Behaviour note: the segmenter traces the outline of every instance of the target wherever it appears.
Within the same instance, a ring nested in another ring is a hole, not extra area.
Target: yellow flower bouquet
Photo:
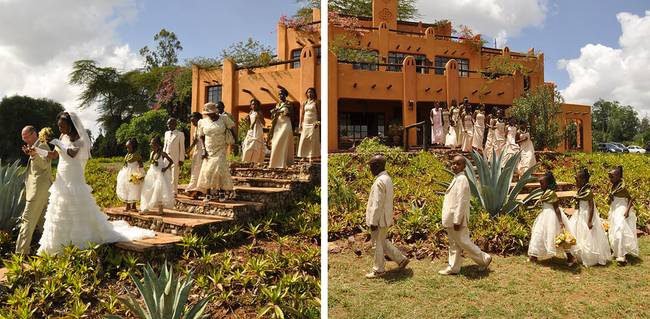
[[[41,143],[46,144],[52,139],[53,134],[54,134],[52,129],[49,127],[45,127],[40,130],[38,134],[38,139]]]
[[[558,248],[568,249],[570,248],[576,244],[576,240],[574,236],[572,234],[565,230],[563,230],[555,239],[555,246]]]
[[[607,220],[602,220],[602,225],[605,232],[608,232],[609,228],[609,224]]]
[[[134,184],[141,184],[144,179],[144,175],[143,175],[139,173],[135,173],[131,174],[131,175],[129,179],[129,183],[130,182]]]

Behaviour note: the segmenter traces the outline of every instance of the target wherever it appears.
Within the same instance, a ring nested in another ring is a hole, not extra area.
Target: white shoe
[[[385,272],[379,272],[374,270],[364,276],[367,277],[365,278],[372,279],[377,278],[383,276]]]
[[[452,271],[451,267],[447,267],[446,269],[438,271],[439,274],[442,275],[456,275],[459,273]]]

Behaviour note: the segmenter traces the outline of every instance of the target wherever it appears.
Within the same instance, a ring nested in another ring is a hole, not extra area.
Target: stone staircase
[[[195,200],[183,194],[186,185],[180,185],[174,209],[165,209],[163,215],[124,212],[124,207],[105,208],[105,211],[111,220],[124,220],[132,225],[156,231],[156,237],[136,241],[115,243],[116,247],[127,250],[141,253],[160,250],[172,249],[182,240],[182,236],[193,234],[203,234],[220,229],[234,223],[244,223],[255,217],[262,216],[271,210],[286,207],[295,199],[299,198],[320,182],[320,160],[309,164],[305,161],[299,161],[285,169],[272,169],[263,165],[246,163],[238,163],[231,165],[231,172],[235,185],[233,199],[222,201],[214,199],[206,203],[202,200]]]

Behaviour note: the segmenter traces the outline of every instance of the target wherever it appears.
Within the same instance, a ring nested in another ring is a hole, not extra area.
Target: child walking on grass
[[[557,256],[562,257],[566,256],[568,267],[575,265],[576,259],[573,253],[575,250],[575,245],[568,248],[564,245],[555,243],[559,235],[568,234],[574,238],[574,234],[569,228],[569,221],[565,214],[559,209],[559,200],[555,192],[556,182],[554,175],[548,171],[544,176],[539,179],[540,187],[543,192],[542,196],[538,201],[538,205],[542,205],[542,210],[533,223],[530,242],[528,251],[529,261],[534,262],[540,259],[545,259]]]
[[[137,151],[137,141],[135,138],[131,138],[126,142],[127,154],[124,159],[124,165],[117,175],[116,192],[119,199],[126,203],[125,211],[137,212],[136,206],[136,202],[140,200],[141,195],[142,183],[144,178],[144,174],[142,158]]]
[[[157,214],[163,214],[163,208],[173,208],[175,201],[173,190],[172,178],[169,170],[173,162],[169,155],[163,152],[161,139],[158,137],[151,138],[151,152],[149,161],[150,165],[144,180],[141,197],[141,208],[142,212],[152,212],[157,209]]]
[[[612,185],[609,195],[610,210],[608,215],[610,228],[609,231],[609,240],[613,251],[613,255],[621,266],[627,263],[626,256],[628,254],[635,256],[639,256],[639,251],[636,232],[636,215],[633,206],[634,201],[627,189],[623,180],[623,167],[619,166],[609,172],[609,178]]]
[[[576,250],[577,258],[586,266],[592,266],[597,264],[606,265],[611,259],[611,253],[606,231],[603,226],[597,209],[595,205],[594,198],[589,182],[590,176],[589,171],[585,168],[578,170],[576,177],[576,184],[578,191],[575,197],[576,201],[576,211],[569,220],[571,227],[575,232],[576,238]]]

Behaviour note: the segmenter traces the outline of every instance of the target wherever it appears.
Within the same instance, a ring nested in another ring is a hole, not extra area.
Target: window
[[[378,58],[378,53],[377,51],[373,51],[365,52],[365,50],[362,54],[361,52],[360,55],[364,55],[367,57],[363,59],[366,60],[372,60],[372,62],[362,62],[354,63],[353,65],[353,69],[362,70],[377,71],[378,69],[378,64],[377,66]]]
[[[384,113],[380,113],[376,115],[377,135],[382,137],[386,136],[385,123]]]
[[[444,68],[446,64],[449,60],[454,59],[457,61],[459,70],[459,75],[463,77],[468,77],[469,73],[469,60],[467,59],[452,58],[448,57],[436,56],[435,59],[435,67],[437,67],[435,70],[435,74],[444,75],[444,69],[438,69],[440,68]]]
[[[351,145],[369,136],[376,136],[385,137],[386,135],[385,113],[375,112],[370,112],[366,113],[360,112],[341,112],[339,115],[339,134],[340,142],[344,145]]]
[[[429,66],[432,64],[427,60],[426,55],[416,54],[411,54],[395,52],[389,52],[388,57],[388,64],[397,64],[400,66],[394,65],[396,66],[388,66],[387,71],[401,72],[402,68],[401,65],[406,57],[410,55],[414,57],[416,62],[416,73],[428,73],[428,69],[421,66]]]
[[[216,86],[210,86],[206,87],[207,92],[206,97],[207,95],[206,103],[209,102],[218,103],[216,102],[221,101],[222,95],[222,88],[221,84]]]
[[[299,60],[301,56],[301,53],[302,49],[298,49],[291,51],[291,60],[299,59],[297,60],[299,61],[291,62],[290,67],[293,68],[300,68],[300,62]]]
[[[526,92],[530,90],[530,76],[527,75],[523,77],[524,85],[523,83],[524,88],[524,92],[525,90]]]
[[[320,65],[321,61],[321,47],[316,47],[314,48],[317,58],[317,64]]]

